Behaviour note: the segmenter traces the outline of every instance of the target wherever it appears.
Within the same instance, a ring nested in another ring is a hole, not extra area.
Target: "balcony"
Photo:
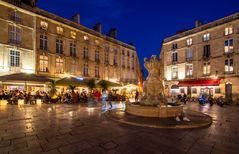
[[[63,55],[64,51],[56,51],[56,54]]]
[[[109,65],[109,61],[105,61],[104,63],[105,65]]]
[[[118,66],[118,65],[115,61],[113,65],[116,67]]]
[[[172,64],[172,65],[176,65],[178,62],[179,61],[174,61],[173,59]]]
[[[46,51],[48,51],[48,47],[46,46],[40,46],[39,50]]]
[[[89,60],[89,56],[85,55],[84,54],[83,59],[88,61]]]
[[[191,63],[193,59],[192,57],[188,57],[186,58],[186,62],[187,62]]]
[[[21,43],[21,41],[19,40],[14,39],[10,39],[9,42],[11,44],[20,45]]]
[[[96,57],[95,61],[98,65],[100,63],[100,59],[97,59]]]
[[[224,54],[225,56],[230,57],[234,54],[234,51],[233,50],[229,50],[229,51],[226,52],[225,50]]]
[[[231,75],[235,73],[234,71],[224,71],[224,74],[227,75]]]
[[[95,78],[99,79],[100,77],[99,73],[98,76],[96,73]]]
[[[209,54],[208,56],[204,56],[203,55],[202,60],[207,61],[208,61],[212,58],[211,57]]]

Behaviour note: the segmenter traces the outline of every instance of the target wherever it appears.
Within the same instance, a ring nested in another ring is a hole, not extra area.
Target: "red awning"
[[[217,80],[210,79],[212,80],[198,80],[184,81],[179,81],[178,85],[179,87],[188,86],[218,86],[220,84],[220,80],[219,79]]]

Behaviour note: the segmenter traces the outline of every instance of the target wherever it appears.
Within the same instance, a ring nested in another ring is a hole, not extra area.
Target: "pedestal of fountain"
[[[146,117],[154,117],[165,118],[181,116],[183,113],[183,105],[177,105],[173,106],[169,105],[168,104],[167,100],[164,95],[164,89],[162,81],[160,78],[160,61],[156,58],[158,57],[154,55],[148,60],[146,57],[144,60],[144,65],[147,70],[148,70],[149,74],[146,80],[143,85],[143,96],[140,101],[139,104],[129,104],[131,103],[126,104],[126,112],[129,114],[137,116]]]

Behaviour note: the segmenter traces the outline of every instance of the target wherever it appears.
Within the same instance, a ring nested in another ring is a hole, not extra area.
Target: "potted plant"
[[[56,87],[56,80],[50,80],[50,95],[51,101],[52,103],[56,103],[58,101],[58,97],[56,93],[57,92]]]
[[[86,84],[89,89],[89,93],[88,102],[90,104],[96,103],[95,98],[93,96],[92,91],[95,87],[96,89],[96,86],[95,79],[91,79],[87,81]]]

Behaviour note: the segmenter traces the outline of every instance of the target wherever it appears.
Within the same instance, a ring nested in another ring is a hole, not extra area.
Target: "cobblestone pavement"
[[[26,105],[21,107],[12,105],[4,106],[0,106],[0,154],[11,153],[22,153],[24,154],[31,153],[35,154],[40,153],[54,154],[63,153],[88,153],[97,154],[104,153],[115,154],[119,153],[128,154],[133,153],[137,154],[166,153],[178,154],[183,153],[197,153],[202,154],[211,153],[218,154],[222,153],[225,154],[238,153],[239,149],[239,122],[239,106],[230,106],[220,107],[216,105],[211,107],[207,106],[201,107],[196,104],[190,104],[185,107],[211,115],[213,118],[213,123],[209,128],[197,129],[189,129],[185,130],[179,129],[175,130],[169,129],[156,129],[139,127],[121,124],[105,118],[100,107],[86,107],[78,105],[44,105],[40,106],[34,105]]]

